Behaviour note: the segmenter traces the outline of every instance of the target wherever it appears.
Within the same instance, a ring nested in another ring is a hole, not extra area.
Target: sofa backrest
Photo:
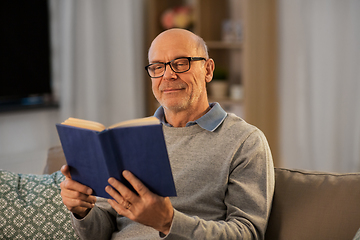
[[[64,164],[66,164],[66,161],[64,153],[61,145],[59,145],[57,146],[51,147],[48,151],[48,153],[45,167],[43,171],[44,174],[51,174],[54,172],[59,171]]]
[[[271,213],[266,234],[266,239],[293,240],[301,239],[312,240],[320,240],[339,239],[344,240],[353,238],[360,227],[360,173],[339,174],[325,173],[310,171],[293,170],[281,168],[275,168],[275,174],[276,178],[275,183],[275,191]]]

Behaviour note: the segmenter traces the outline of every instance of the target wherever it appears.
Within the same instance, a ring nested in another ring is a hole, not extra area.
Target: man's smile
[[[164,83],[159,86],[159,90],[163,93],[176,93],[182,91],[186,89],[186,84],[180,82],[175,84],[174,83],[168,84],[170,83]]]
[[[183,90],[186,88],[170,88],[162,90],[163,93],[175,93]]]

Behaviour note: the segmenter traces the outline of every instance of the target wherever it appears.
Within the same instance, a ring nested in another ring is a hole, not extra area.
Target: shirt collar
[[[220,105],[219,103],[210,103],[210,107],[211,109],[204,115],[198,119],[194,121],[188,122],[185,127],[191,126],[197,124],[202,128],[208,131],[212,132],[216,130],[221,124],[224,120],[226,118],[227,114]],[[165,121],[164,109],[161,105],[156,111],[153,115],[158,118],[161,122],[163,124],[167,126],[171,126],[170,124]]]

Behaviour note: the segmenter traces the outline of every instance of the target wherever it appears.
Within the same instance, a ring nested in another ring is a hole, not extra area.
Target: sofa
[[[297,240],[340,240],[353,239],[360,226],[360,173],[354,173],[340,174],[297,170],[281,168],[275,168],[275,190],[271,212],[266,233],[266,239]]]
[[[360,227],[360,173],[339,174],[279,168],[275,168],[275,191],[271,213],[268,224],[265,239],[295,240],[299,239],[306,240],[326,240],[337,239],[341,240],[352,239]],[[43,175],[21,174],[12,173],[5,170],[0,170],[0,239],[78,239],[70,224],[70,214],[62,203],[59,184],[64,178],[59,169],[66,161],[61,147],[57,146],[49,149],[46,167]]]

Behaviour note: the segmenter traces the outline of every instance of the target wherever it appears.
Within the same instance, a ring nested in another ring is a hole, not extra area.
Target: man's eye
[[[161,65],[152,65],[150,68],[152,71],[159,70],[163,69],[163,66]]]
[[[173,64],[173,66],[178,67],[182,67],[187,65],[187,63],[185,62],[177,62]]]

